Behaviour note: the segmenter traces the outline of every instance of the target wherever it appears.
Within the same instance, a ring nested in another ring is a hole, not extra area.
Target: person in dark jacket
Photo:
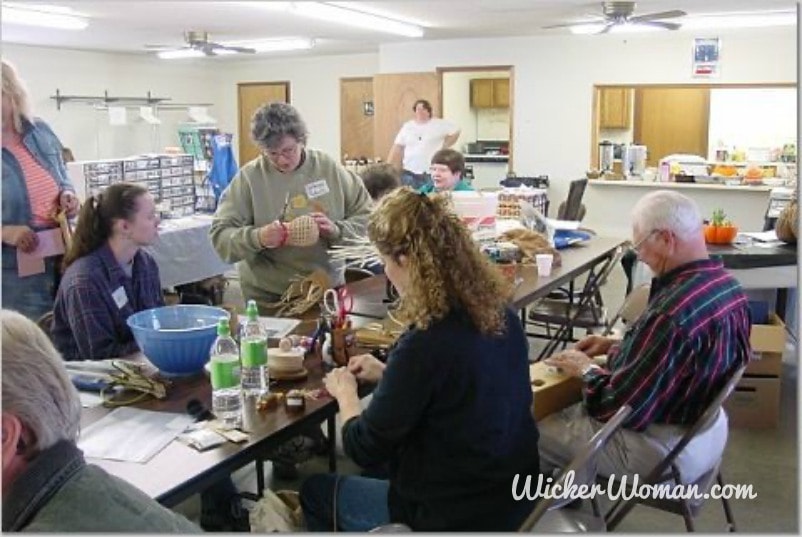
[[[55,214],[63,210],[69,218],[77,213],[79,204],[62,159],[62,146],[58,138],[46,123],[32,114],[27,91],[13,66],[3,59],[2,67],[2,306],[12,308],[35,320],[53,308],[60,255],[45,257],[41,272],[20,276],[18,264],[18,252],[31,253],[37,248],[39,240],[38,232],[59,228]]]
[[[58,353],[44,332],[18,312],[3,309],[0,313],[3,359],[2,394],[2,532],[88,533],[92,532],[105,533],[131,532],[136,533],[199,533],[200,529],[182,516],[167,509],[132,485],[108,473],[97,465],[86,463],[82,452],[77,446],[81,416],[81,402]]]
[[[370,218],[368,232],[385,265],[386,274],[402,296],[396,315],[409,325],[387,357],[386,365],[369,355],[353,356],[346,367],[334,370],[325,377],[326,388],[339,404],[345,452],[362,467],[389,462],[389,481],[356,476],[315,475],[302,484],[301,501],[308,530],[344,530],[365,531],[385,523],[403,523],[417,531],[508,531],[517,529],[532,508],[531,501],[514,501],[511,492],[514,477],[539,474],[538,431],[531,412],[532,394],[529,379],[528,345],[519,320],[507,306],[511,288],[480,252],[457,216],[449,208],[447,198],[442,194],[424,195],[403,186],[384,197]],[[378,383],[368,407],[362,412],[357,394],[357,381]]]

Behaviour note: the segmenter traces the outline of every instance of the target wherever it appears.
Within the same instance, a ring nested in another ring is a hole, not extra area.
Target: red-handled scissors
[[[337,290],[333,289],[326,290],[323,297],[323,304],[324,308],[328,314],[335,317],[337,321],[337,326],[341,328],[345,324],[347,315],[350,314],[353,308],[353,298],[343,286]]]

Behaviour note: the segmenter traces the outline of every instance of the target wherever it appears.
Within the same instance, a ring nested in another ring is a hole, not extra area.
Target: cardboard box
[[[536,422],[555,412],[563,409],[582,400],[582,383],[581,379],[570,377],[543,362],[538,362],[530,366],[530,378],[533,394],[533,412]]]
[[[785,324],[774,312],[769,315],[769,324],[765,325],[757,324],[753,325],[751,329],[750,341],[752,350],[752,358],[745,372],[745,376],[757,375],[780,376],[782,369],[782,355],[785,349],[786,339]]]
[[[755,429],[762,428],[776,428],[779,423],[780,399],[780,379],[776,377],[765,378],[744,376],[740,381],[733,392],[724,404],[729,418],[730,427]]]

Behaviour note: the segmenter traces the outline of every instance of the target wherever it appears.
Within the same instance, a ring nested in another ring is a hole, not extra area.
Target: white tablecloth
[[[162,221],[159,230],[159,239],[146,249],[153,256],[159,267],[162,288],[167,288],[200,280],[227,272],[234,266],[222,261],[212,246],[208,233],[212,220],[212,215],[197,214],[192,216]]]

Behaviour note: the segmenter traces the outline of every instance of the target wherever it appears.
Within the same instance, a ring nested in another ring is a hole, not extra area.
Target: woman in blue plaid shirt
[[[130,183],[120,183],[109,186],[101,192],[88,198],[81,210],[71,247],[64,259],[65,271],[56,296],[52,332],[54,343],[66,360],[96,360],[125,356],[139,350],[126,321],[129,316],[139,311],[164,305],[157,266],[153,258],[141,248],[157,239],[159,219],[153,198],[144,187]]]

